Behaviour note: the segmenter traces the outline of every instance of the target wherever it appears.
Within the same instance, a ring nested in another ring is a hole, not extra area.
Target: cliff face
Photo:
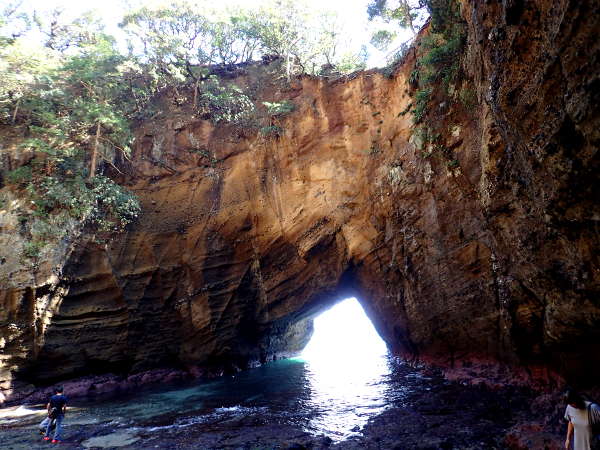
[[[165,95],[159,115],[137,127],[137,146],[131,160],[122,162],[123,180],[140,198],[144,212],[138,224],[105,245],[85,237],[59,262],[28,270],[5,266],[1,309],[2,386],[5,394],[24,392],[21,382],[42,382],[89,373],[137,371],[158,366],[243,366],[301,349],[311,334],[311,316],[337,300],[356,294],[390,347],[407,356],[473,371],[498,362],[548,382],[551,374],[584,384],[600,378],[600,323],[598,231],[600,212],[593,191],[598,172],[598,145],[600,141],[598,11],[593,2],[508,1],[483,3],[464,0],[461,11],[468,25],[467,52],[464,59],[477,100],[469,109],[450,98],[429,105],[447,130],[441,138],[454,160],[437,157],[415,131],[409,108],[415,92],[408,81],[416,59],[411,52],[391,79],[370,71],[347,80],[301,78],[284,87],[271,80],[268,65],[244,68],[237,81],[249,87],[258,84],[262,100],[292,99],[297,110],[281,122],[283,137],[268,138],[195,118],[185,93]]]

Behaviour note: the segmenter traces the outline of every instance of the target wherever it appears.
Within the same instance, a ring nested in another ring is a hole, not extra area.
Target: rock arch
[[[594,23],[555,24],[545,2],[526,5],[517,32],[514,24],[506,25],[504,43],[488,42],[490,23],[503,24],[502,8],[492,11],[466,1],[463,11],[470,31],[466,65],[481,68],[471,79],[479,101],[472,111],[436,104],[449,132],[441,138],[454,156],[453,164],[435,156],[415,131],[411,115],[412,89],[408,82],[415,61],[410,53],[391,79],[373,70],[337,82],[305,76],[279,88],[265,82],[265,99],[290,98],[298,108],[281,124],[285,131],[277,140],[230,127],[216,127],[191,115],[189,105],[177,106],[165,95],[160,116],[137,127],[137,145],[131,161],[123,162],[123,180],[141,199],[144,215],[127,233],[104,245],[86,237],[68,257],[60,277],[51,277],[51,267],[42,267],[36,281],[16,284],[3,291],[4,320],[22,324],[25,331],[3,330],[4,378],[50,379],[114,367],[128,372],[164,364],[200,365],[214,362],[244,365],[299,349],[310,331],[309,317],[347,291],[358,294],[381,335],[396,352],[449,366],[487,369],[498,361],[548,382],[554,377],[593,383],[600,374],[600,363],[589,356],[600,352],[600,307],[598,303],[597,208],[592,189],[597,179],[598,103],[592,100],[598,71],[593,58],[566,62],[559,75],[550,61],[557,54],[569,56],[577,43],[592,40]],[[31,285],[54,299],[52,314],[42,315]],[[539,44],[514,52],[521,35],[540,35]],[[261,65],[246,68],[240,83],[266,75]],[[585,13],[586,2],[565,6],[565,18]],[[47,361],[63,360],[60,373]],[[598,43],[576,50],[592,54]],[[533,13],[544,25],[524,20]],[[44,323],[44,333],[32,325],[37,319]],[[516,85],[527,95],[514,97]]]

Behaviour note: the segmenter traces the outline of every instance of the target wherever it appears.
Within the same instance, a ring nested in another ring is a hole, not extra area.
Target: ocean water
[[[506,449],[505,434],[514,426],[530,420],[537,410],[531,410],[535,394],[526,389],[508,386],[494,389],[446,380],[438,370],[420,370],[390,355],[356,300],[342,302],[316,319],[314,337],[302,354],[295,358],[271,362],[260,367],[211,380],[198,380],[184,384],[165,384],[141,388],[138,392],[86,399],[72,399],[65,421],[62,448],[118,449],[122,450],[159,449],[222,449],[267,450],[299,448],[356,450],[361,449],[423,448],[448,449]],[[47,448],[38,431],[38,425],[45,415],[43,405],[24,405],[0,409],[0,449],[29,450]],[[550,441],[561,439],[545,436]]]
[[[64,439],[68,441],[70,435],[82,447],[97,448],[110,448],[135,444],[141,437],[179,430],[183,433],[191,427],[221,426],[225,423],[243,423],[247,422],[289,427],[317,436],[324,436],[338,442],[359,434],[369,419],[383,411],[402,396],[403,388],[392,382],[392,368],[395,363],[356,300],[352,299],[339,304],[315,320],[315,335],[301,356],[295,358],[276,361],[230,376],[184,385],[165,385],[111,398],[88,400],[73,399],[65,423]],[[38,441],[35,433],[37,424],[45,416],[41,407],[19,407],[0,411],[0,428],[6,448],[25,448]]]

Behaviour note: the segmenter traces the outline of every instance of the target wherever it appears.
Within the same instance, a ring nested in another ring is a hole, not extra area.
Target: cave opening
[[[353,297],[342,300],[314,318],[314,333],[301,355],[306,362],[335,362],[336,364],[364,358],[378,358],[387,353],[387,346],[380,336],[358,300]]]
[[[387,346],[376,330],[373,324],[356,298],[347,298],[314,318],[314,334],[300,356],[305,365],[309,382],[312,402],[316,405],[328,405],[328,407],[311,420],[311,426],[317,429],[326,429],[341,437],[347,437],[364,426],[369,416],[383,407],[382,400],[385,396],[383,379],[389,375],[390,371]]]

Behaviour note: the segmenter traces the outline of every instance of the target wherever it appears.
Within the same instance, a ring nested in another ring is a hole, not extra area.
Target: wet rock
[[[135,443],[141,439],[134,431],[121,431],[115,433],[94,437],[81,442],[81,446],[85,448],[114,448],[125,447]]]
[[[226,408],[195,410],[191,416],[180,410],[165,413],[159,409],[141,418],[115,416],[115,404],[112,399],[105,403],[99,398],[85,408],[75,404],[67,418],[64,445],[68,448],[102,448],[145,449],[152,448],[203,449],[288,449],[292,448],[349,450],[354,449],[470,449],[485,450],[499,448],[552,448],[563,442],[564,422],[554,424],[555,412],[565,412],[561,398],[548,395],[539,396],[527,388],[512,387],[492,388],[447,381],[439,372],[425,377],[414,369],[402,364],[395,364],[393,374],[386,378],[386,394],[390,403],[383,413],[372,417],[359,433],[352,433],[350,438],[343,440],[337,431],[332,434],[338,440],[306,431],[306,423],[315,416],[302,407],[290,417],[278,409],[274,412],[269,406],[258,408]],[[39,436],[29,433],[29,426],[39,423],[42,406],[36,411],[24,408],[20,411],[15,408],[0,411],[0,432],[9,448],[34,448]],[[127,409],[132,411],[139,407],[148,408],[148,398],[127,398]],[[6,417],[19,417],[19,423],[2,421]],[[107,404],[112,415],[106,418]],[[162,402],[168,398],[161,395]]]
[[[556,434],[550,434],[544,425],[533,423],[528,423],[515,426],[508,431],[504,440],[507,449],[516,450],[540,449],[555,450],[560,450],[564,449],[564,443],[558,438]]]

